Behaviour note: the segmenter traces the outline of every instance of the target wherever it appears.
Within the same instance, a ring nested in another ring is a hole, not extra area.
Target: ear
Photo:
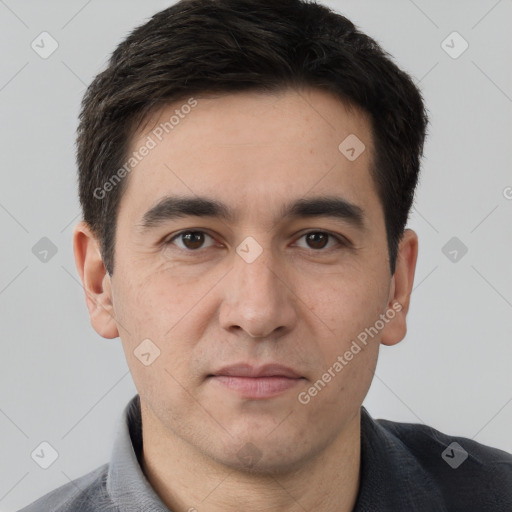
[[[111,339],[119,336],[114,314],[110,276],[108,274],[102,260],[100,250],[100,244],[87,223],[81,222],[75,226],[73,233],[73,246],[76,266],[81,279],[92,326],[99,335],[105,338]]]
[[[406,229],[399,244],[395,272],[392,278],[391,282],[388,306],[388,311],[394,311],[395,314],[382,331],[381,343],[390,346],[399,343],[405,336],[407,331],[406,316],[409,309],[410,299],[414,280],[418,251],[418,238],[415,232],[410,229]]]

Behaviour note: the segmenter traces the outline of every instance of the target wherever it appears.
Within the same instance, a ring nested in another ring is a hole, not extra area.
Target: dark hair
[[[243,91],[274,92],[291,88],[312,87],[333,93],[348,105],[356,106],[370,115],[375,151],[371,171],[384,212],[391,274],[394,274],[398,246],[404,231],[418,178],[427,122],[427,117],[420,93],[409,76],[398,68],[374,40],[359,31],[348,19],[317,3],[299,0],[183,0],[156,14],[133,32],[113,51],[107,68],[94,79],[84,96],[77,135],[77,157],[79,176],[79,192],[84,218],[99,239],[103,261],[109,274],[113,273],[116,223],[118,208],[127,180],[123,178],[117,186],[103,187],[126,162],[132,136],[143,121],[160,107],[205,93],[227,94]]]

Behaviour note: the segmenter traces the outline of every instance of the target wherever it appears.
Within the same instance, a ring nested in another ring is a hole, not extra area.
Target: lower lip
[[[300,378],[291,378],[279,376],[259,377],[247,377],[227,376],[220,375],[210,377],[229,389],[237,392],[245,398],[261,399],[274,397],[294,387],[304,379]]]

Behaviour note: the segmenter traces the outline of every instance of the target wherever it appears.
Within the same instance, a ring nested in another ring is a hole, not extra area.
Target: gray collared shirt
[[[361,475],[359,492],[354,512],[512,512],[512,455],[500,450],[485,446],[468,439],[449,436],[427,426],[372,419],[366,409],[362,406],[361,423]],[[142,428],[139,395],[135,395],[126,406],[112,452],[110,462],[83,476],[47,494],[18,512],[170,512],[148,482],[141,468],[140,459],[142,452]],[[207,507],[191,503],[199,512]]]

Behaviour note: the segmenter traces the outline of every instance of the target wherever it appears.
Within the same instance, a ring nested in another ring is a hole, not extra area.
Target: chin
[[[248,442],[242,449],[243,454],[236,453],[229,458],[223,457],[223,460],[217,461],[225,466],[240,473],[245,473],[249,475],[270,476],[276,477],[281,475],[288,474],[298,467],[301,462],[301,457],[296,455],[289,459],[277,456],[275,452],[272,454],[266,454],[256,448]]]
[[[272,432],[272,428],[263,428],[252,432],[252,436],[246,429],[244,436],[227,437],[221,447],[212,453],[210,445],[209,456],[226,467],[238,472],[256,475],[276,476],[282,474],[288,474],[296,469],[313,456],[312,452],[305,451],[307,444],[297,438],[292,432],[282,431],[280,436],[274,436],[271,440],[267,434]]]

